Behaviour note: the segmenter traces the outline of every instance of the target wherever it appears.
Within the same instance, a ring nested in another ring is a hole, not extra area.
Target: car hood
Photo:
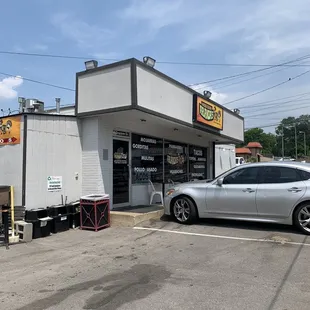
[[[172,187],[182,188],[187,187],[199,187],[203,185],[203,187],[207,187],[207,186],[212,184],[213,179],[207,179],[203,180],[200,180],[194,181],[178,184]]]

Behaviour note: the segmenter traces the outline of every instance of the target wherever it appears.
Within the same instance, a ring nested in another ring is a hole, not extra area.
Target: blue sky
[[[90,1],[74,0],[30,0],[26,1],[12,0],[3,2],[0,14],[1,39],[0,51],[82,56],[90,59],[97,58],[101,64],[132,57],[140,59],[145,55],[149,55],[160,61],[211,63],[258,64],[274,64],[295,59],[310,53],[310,43],[308,31],[310,27],[310,1],[306,0],[232,0],[116,0],[112,1],[94,0]],[[54,105],[54,97],[61,97],[63,104],[74,104],[74,92],[45,86],[29,82],[19,76],[74,89],[75,85],[75,73],[84,69],[84,60],[58,59],[0,54],[0,72],[11,74],[19,77],[11,79],[0,74],[0,108],[13,110],[17,108],[17,96],[42,99],[47,107]],[[310,67],[280,68],[249,75],[242,78],[210,83],[203,82],[257,69],[256,67],[220,66],[194,66],[163,64],[157,63],[156,68],[186,84],[201,83],[195,87],[199,90],[208,89],[212,91],[212,98],[223,104],[280,83],[306,71]],[[310,75],[307,74],[284,85],[229,105],[229,107],[248,108],[241,110],[246,119],[246,127],[261,126],[277,122],[283,117],[308,113],[309,107],[304,107],[310,95],[299,98],[306,99],[286,104],[281,108],[277,106],[260,109],[257,104],[266,101],[310,91],[309,85]],[[305,60],[297,64],[310,64],[310,60]],[[259,116],[262,110],[268,115]],[[252,104],[258,107],[248,109]],[[293,111],[283,111],[292,107]],[[248,81],[242,80],[254,77]]]

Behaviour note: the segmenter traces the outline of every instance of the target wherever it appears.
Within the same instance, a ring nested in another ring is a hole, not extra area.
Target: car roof
[[[292,161],[273,161],[271,162],[266,162],[254,163],[250,163],[246,164],[247,167],[252,166],[252,167],[259,166],[280,166],[293,167],[302,169],[310,171],[310,164],[308,163],[304,163]]]

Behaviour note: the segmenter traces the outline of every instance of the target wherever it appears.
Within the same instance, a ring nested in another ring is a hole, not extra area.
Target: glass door
[[[113,142],[113,205],[129,205],[129,176],[130,178],[129,171],[129,141],[114,139]]]

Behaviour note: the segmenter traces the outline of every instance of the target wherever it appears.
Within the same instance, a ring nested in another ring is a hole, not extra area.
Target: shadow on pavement
[[[304,235],[294,227],[295,226],[270,223],[252,222],[242,221],[236,220],[214,219],[199,219],[194,225],[200,226],[215,227],[231,228],[236,229],[240,229],[258,231],[265,231],[285,233],[291,233],[299,235]],[[163,215],[160,220],[166,222],[175,222],[172,216]]]

